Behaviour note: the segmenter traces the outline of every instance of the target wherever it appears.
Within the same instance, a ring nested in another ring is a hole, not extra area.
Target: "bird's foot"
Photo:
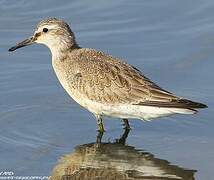
[[[127,138],[130,131],[130,129],[124,128],[125,130],[121,137],[118,139],[116,139],[116,143],[118,143],[124,145],[125,145],[126,141]]]
[[[100,131],[98,128],[97,132],[98,131],[96,142],[98,144],[100,144],[101,143],[104,132],[105,131]]]

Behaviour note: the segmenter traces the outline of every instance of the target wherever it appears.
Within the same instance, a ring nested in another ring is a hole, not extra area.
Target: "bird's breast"
[[[57,60],[53,60],[52,63],[53,68],[59,81],[65,90],[67,91],[69,90],[69,86],[66,75],[67,73],[65,68],[63,64],[64,63],[58,62],[55,61]]]
[[[53,61],[52,60],[52,65],[58,79],[62,86],[66,91],[72,98],[73,99],[79,104],[84,107],[88,109],[88,104],[86,100],[86,97],[76,88],[71,85],[74,78],[76,74],[76,72],[75,74],[76,68],[70,64],[65,62]]]

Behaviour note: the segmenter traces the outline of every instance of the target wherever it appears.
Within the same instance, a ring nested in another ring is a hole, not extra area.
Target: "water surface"
[[[66,154],[75,153],[74,148],[85,144],[96,143],[96,123],[93,116],[74,102],[64,91],[57,80],[51,66],[51,56],[49,51],[45,46],[37,45],[18,50],[14,53],[8,53],[7,49],[19,41],[31,35],[36,24],[43,18],[52,17],[62,18],[68,22],[75,33],[77,40],[81,46],[95,48],[124,59],[137,67],[161,86],[181,96],[206,103],[209,107],[196,115],[190,116],[175,116],[164,118],[150,122],[131,121],[132,129],[126,142],[128,146],[138,149],[153,155],[159,159],[166,160],[180,169],[198,170],[192,174],[196,180],[212,180],[214,163],[213,100],[214,87],[213,82],[214,53],[213,49],[214,43],[214,2],[210,0],[199,1],[187,0],[176,1],[172,0],[158,1],[120,0],[114,1],[95,0],[73,1],[67,0],[62,2],[54,0],[41,1],[13,0],[0,0],[0,117],[0,142],[1,146],[0,153],[0,171],[12,171],[17,175],[50,175],[53,169],[58,163],[58,159]],[[106,120],[105,124],[107,131],[103,138],[103,142],[111,142],[122,134],[121,122],[114,120]]]

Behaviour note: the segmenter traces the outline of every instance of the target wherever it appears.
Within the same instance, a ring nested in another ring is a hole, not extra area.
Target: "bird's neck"
[[[49,46],[49,48],[51,52],[52,56],[52,60],[59,61],[63,60],[65,57],[66,55],[67,57],[67,53],[75,49],[79,49],[80,48],[76,43],[70,44],[72,43],[68,43],[58,42],[60,43],[53,44]]]

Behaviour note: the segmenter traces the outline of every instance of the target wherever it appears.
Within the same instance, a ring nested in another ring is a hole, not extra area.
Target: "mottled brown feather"
[[[72,50],[69,55],[71,57],[66,60],[70,62],[65,63],[68,67],[63,69],[73,69],[68,66],[75,66],[76,73],[81,75],[69,82],[71,87],[73,87],[84,95],[86,95],[88,99],[102,103],[108,103],[117,104],[121,103],[126,104],[140,105],[151,106],[168,107],[187,108],[200,108],[205,107],[205,105],[180,98],[169,92],[163,89],[154,83],[149,79],[142,74],[139,70],[132,66],[113,57],[92,49],[86,49],[85,48]],[[74,72],[69,75],[74,76],[75,72]]]

